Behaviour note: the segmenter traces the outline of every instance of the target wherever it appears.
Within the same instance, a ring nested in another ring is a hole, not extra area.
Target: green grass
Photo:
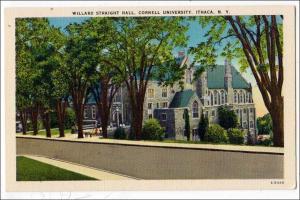
[[[54,128],[52,129],[51,130],[51,136],[58,136],[59,134],[59,130],[58,128]],[[46,136],[46,130],[39,130],[37,135],[42,136]],[[63,132],[65,132],[65,134],[69,134],[71,133],[71,129],[67,129]],[[33,131],[29,131],[28,130],[27,135],[33,135]],[[20,134],[22,134],[21,132]]]
[[[21,156],[17,156],[17,181],[48,181],[69,180],[98,180],[81,174],[80,174],[57,167],[47,164],[34,160]]]
[[[59,129],[51,129],[51,135],[56,136],[60,135],[59,134]],[[40,130],[38,133],[38,135],[46,136],[46,131],[44,130]],[[71,133],[71,129],[67,129],[63,132],[65,132],[65,134]],[[33,134],[32,132],[31,134]]]

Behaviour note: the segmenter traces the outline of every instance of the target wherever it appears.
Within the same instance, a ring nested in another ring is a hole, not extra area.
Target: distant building
[[[190,116],[191,138],[194,140],[199,140],[197,133],[198,125],[202,113],[209,119],[210,123],[218,123],[218,108],[223,105],[227,106],[231,109],[235,111],[238,117],[240,128],[245,130],[250,135],[255,137],[256,123],[256,115],[255,106],[252,99],[252,87],[232,65],[230,62],[226,61],[224,65],[218,65],[214,68],[205,70],[196,81],[192,81],[194,70],[202,66],[191,66],[188,57],[180,53],[177,59],[178,64],[188,66],[182,79],[184,83],[184,91],[178,85],[165,87],[158,84],[157,80],[150,80],[147,89],[144,105],[144,121],[150,118],[155,118],[159,120],[162,126],[164,126],[166,131],[166,137],[172,139],[187,139],[184,135],[184,110],[187,109]],[[115,97],[111,112],[110,121],[111,126],[115,126],[119,124],[129,125],[131,121],[130,116],[131,111],[126,87],[121,87]],[[97,116],[97,108],[93,98],[89,98],[86,107],[84,117],[87,120],[93,119],[100,121],[99,116]]]

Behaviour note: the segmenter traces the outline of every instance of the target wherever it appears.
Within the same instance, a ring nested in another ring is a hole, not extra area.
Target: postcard
[[[79,191],[148,190],[293,189],[296,185],[296,113],[295,10],[294,6],[214,6],[110,7],[19,7],[5,9],[5,117],[6,181],[7,191]]]

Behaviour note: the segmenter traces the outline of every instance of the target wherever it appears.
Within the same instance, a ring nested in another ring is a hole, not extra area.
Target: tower
[[[233,102],[233,96],[232,79],[233,81],[232,74],[232,68],[231,61],[226,59],[225,60],[225,64],[224,68],[225,66],[224,83],[224,88],[226,89],[227,93],[227,103],[232,104]]]
[[[203,105],[206,106],[208,105],[208,94],[207,77],[207,73],[206,71],[207,70],[203,71],[199,78],[197,79],[196,84],[196,92],[199,98],[202,102]]]

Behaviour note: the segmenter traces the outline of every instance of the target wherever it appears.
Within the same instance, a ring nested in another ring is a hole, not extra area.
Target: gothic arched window
[[[234,91],[234,103],[238,103],[238,95],[236,91]]]
[[[210,105],[213,105],[214,101],[213,93],[211,93],[210,96]]]
[[[225,102],[225,95],[223,89],[221,92],[221,104],[224,104]]]
[[[218,103],[218,92],[216,91],[214,91],[214,105],[217,105]]]
[[[198,102],[196,101],[194,101],[192,107],[192,114],[193,118],[198,118],[199,116],[199,109]]]
[[[229,102],[228,101],[227,97],[228,99],[227,92],[224,93],[225,97],[225,103]]]

